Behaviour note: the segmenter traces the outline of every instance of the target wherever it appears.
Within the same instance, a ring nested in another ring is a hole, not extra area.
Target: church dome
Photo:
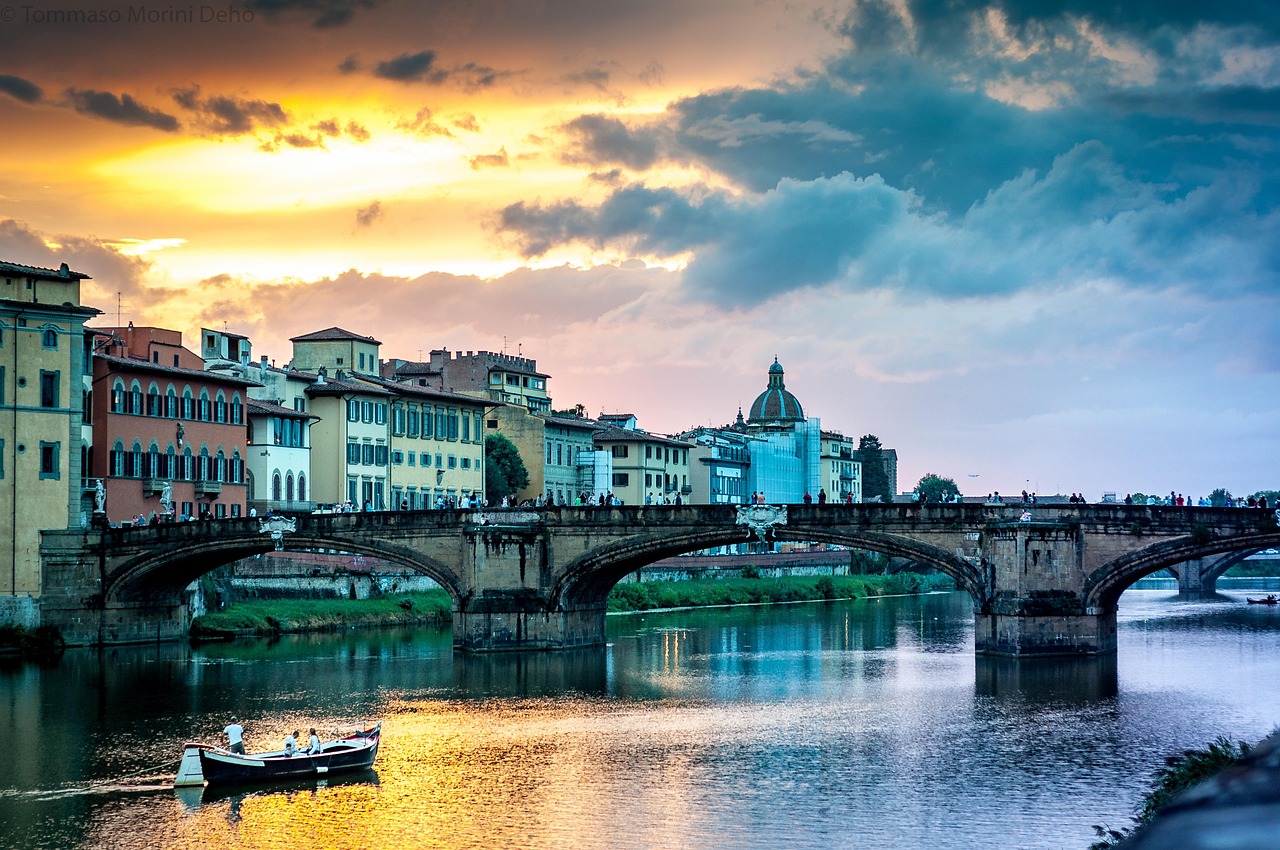
[[[748,424],[755,425],[791,424],[806,421],[802,406],[793,394],[786,390],[784,382],[784,370],[775,357],[773,364],[769,367],[768,388],[756,398],[750,409]]]

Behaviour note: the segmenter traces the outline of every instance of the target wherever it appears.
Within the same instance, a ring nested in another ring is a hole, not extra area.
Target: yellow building
[[[358,376],[357,380],[390,393],[390,428],[389,509],[415,510],[448,505],[460,506],[473,497],[484,504],[484,421],[486,402],[464,395],[368,376]]]
[[[25,609],[16,598],[39,596],[41,582],[38,548],[40,530],[76,527],[87,521],[94,507],[92,497],[85,501],[86,483],[81,479],[88,450],[83,431],[88,352],[83,323],[101,312],[80,305],[80,282],[89,276],[69,270],[66,264],[55,270],[0,261],[0,598],[0,621],[32,621],[34,608]]]

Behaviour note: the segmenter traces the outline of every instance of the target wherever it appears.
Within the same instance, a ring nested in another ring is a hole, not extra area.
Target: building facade
[[[612,467],[609,491],[625,505],[687,503],[693,491],[689,479],[690,451],[694,448],[692,444],[646,432],[634,426],[635,417],[629,417],[633,427],[607,426],[594,434],[593,441],[596,449],[608,452]]]
[[[128,326],[121,328],[93,328],[93,385],[91,400],[94,444],[89,454],[92,477],[103,480],[107,499],[104,508],[108,522],[119,523],[166,514],[161,502],[168,498],[175,518],[240,517],[246,512],[246,400],[251,381],[204,371],[202,358],[181,345],[181,333],[170,329]]]
[[[862,499],[861,476],[861,463],[857,455],[857,442],[838,432],[823,431],[820,435],[821,443],[821,471],[822,485],[830,501],[860,503]]]
[[[0,595],[15,599],[40,595],[39,530],[80,526],[93,501],[84,502],[87,452],[84,427],[86,354],[84,323],[100,312],[80,305],[80,285],[88,276],[71,270],[64,264],[57,270],[0,261],[0,559]],[[0,606],[0,620],[15,612],[6,604]]]

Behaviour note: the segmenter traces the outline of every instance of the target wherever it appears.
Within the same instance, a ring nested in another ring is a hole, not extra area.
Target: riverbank
[[[953,582],[945,576],[902,573],[894,575],[840,576],[801,576],[770,578],[745,578],[629,583],[616,585],[608,600],[609,613],[666,609],[849,599],[930,592],[955,588]],[[266,635],[351,628],[446,624],[451,620],[451,601],[444,589],[366,599],[256,599],[236,603],[225,610],[202,615],[194,620],[190,634],[197,638],[225,638],[244,635]]]

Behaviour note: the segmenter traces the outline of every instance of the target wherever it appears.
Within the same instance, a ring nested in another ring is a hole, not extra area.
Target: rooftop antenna
[[[503,343],[502,354],[506,354],[507,342],[507,338],[505,334],[503,338]]]
[[[522,356],[522,343],[518,343],[518,356]]]
[[[121,301],[122,293],[119,291],[117,291],[117,319],[116,326],[121,328]]]

